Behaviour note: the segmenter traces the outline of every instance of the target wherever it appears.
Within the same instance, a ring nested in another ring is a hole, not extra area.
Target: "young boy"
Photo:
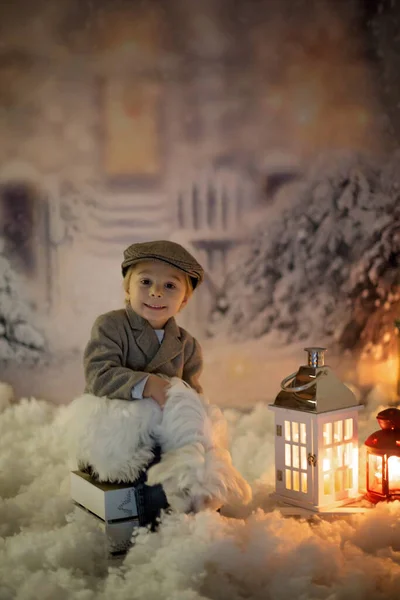
[[[174,317],[187,303],[194,289],[202,282],[204,275],[203,269],[193,256],[179,244],[169,241],[134,243],[125,250],[122,265],[126,303],[126,308],[109,312],[98,317],[93,326],[90,339],[84,352],[84,367],[86,383],[85,392],[101,397],[131,401],[151,397],[162,407],[165,403],[168,380],[159,376],[180,377],[198,392],[202,391],[198,378],[202,369],[202,358],[200,345],[189,333],[176,324]]]
[[[135,495],[140,525],[155,524],[162,509],[169,507],[184,512],[208,506],[220,506],[231,496],[247,502],[251,499],[251,489],[234,467],[224,440],[222,413],[175,381],[183,390],[168,390],[168,402],[162,414],[152,400],[164,407],[170,378],[179,377],[198,392],[202,391],[198,380],[202,367],[200,344],[186,331],[176,324],[174,317],[187,303],[194,289],[202,282],[204,275],[201,265],[180,245],[167,240],[133,244],[125,250],[122,265],[126,303],[126,308],[105,313],[96,319],[84,355],[86,385],[85,394],[72,403],[77,422],[72,428],[77,437],[77,456],[79,468],[95,477],[101,473],[101,481],[133,481],[135,488]],[[126,411],[124,401],[133,402]]]

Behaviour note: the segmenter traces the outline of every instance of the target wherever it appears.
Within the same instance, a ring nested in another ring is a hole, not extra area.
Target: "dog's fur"
[[[168,392],[168,398],[164,408],[162,421],[157,430],[157,437],[162,450],[161,462],[148,469],[148,481],[149,485],[162,484],[170,506],[180,512],[198,511],[205,507],[218,508],[227,503],[240,502],[248,503],[251,498],[251,488],[233,466],[227,446],[227,426],[221,411],[215,406],[206,404],[200,395],[180,380],[174,380]]]
[[[90,465],[93,474],[101,481],[130,482],[135,481],[140,474],[148,465],[154,457],[153,450],[155,443],[152,433],[162,419],[162,411],[158,404],[151,399],[128,402],[124,400],[111,400],[105,397],[99,398],[88,393],[77,398],[61,413],[58,425],[67,434],[70,451],[70,468],[75,469]]]
[[[153,457],[153,448],[157,443],[161,448],[162,456],[160,462],[149,469],[147,475],[149,485],[162,484],[171,508],[179,512],[199,511],[204,508],[218,508],[223,505],[240,502],[247,503],[251,500],[251,488],[233,466],[228,449],[226,422],[219,408],[206,402],[199,394],[178,378],[173,378],[167,393],[167,401],[163,410],[151,399],[129,402],[96,397],[86,394],[74,400],[64,413],[63,426],[68,430],[71,449],[77,465],[89,465],[100,481],[134,481],[147,466]]]

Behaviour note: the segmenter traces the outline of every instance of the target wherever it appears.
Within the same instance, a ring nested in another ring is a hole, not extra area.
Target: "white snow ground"
[[[354,516],[347,520],[321,521],[313,524],[281,516],[274,508],[269,496],[273,486],[274,456],[271,412],[266,407],[272,396],[245,413],[233,409],[224,409],[230,425],[232,454],[235,464],[252,484],[255,494],[253,505],[234,518],[223,517],[210,511],[193,516],[167,516],[157,533],[140,532],[135,545],[121,562],[106,560],[103,537],[93,517],[73,507],[69,494],[66,444],[59,423],[64,408],[35,398],[10,401],[8,387],[3,384],[0,390],[0,600],[66,599],[95,600],[115,599],[176,600],[242,600],[246,598],[282,600],[375,600],[398,599],[400,586],[400,503],[380,504],[368,514]],[[384,391],[375,388],[361,417],[360,445],[377,426],[374,415],[388,402]]]

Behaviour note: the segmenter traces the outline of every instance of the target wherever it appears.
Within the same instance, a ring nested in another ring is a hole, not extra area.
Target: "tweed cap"
[[[124,259],[121,266],[122,270],[122,275],[125,276],[126,272],[130,266],[144,260],[157,260],[162,261],[186,273],[190,278],[194,289],[203,281],[204,275],[204,271],[202,267],[192,255],[183,247],[179,244],[171,241],[163,240],[159,240],[150,242],[136,243],[129,246],[124,252]]]

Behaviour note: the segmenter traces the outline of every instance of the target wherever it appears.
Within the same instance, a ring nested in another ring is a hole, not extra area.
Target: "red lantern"
[[[367,450],[367,498],[374,503],[384,500],[389,500],[400,499],[400,410],[396,408],[388,408],[378,413],[377,419],[381,429],[375,432],[368,437],[365,443]]]

